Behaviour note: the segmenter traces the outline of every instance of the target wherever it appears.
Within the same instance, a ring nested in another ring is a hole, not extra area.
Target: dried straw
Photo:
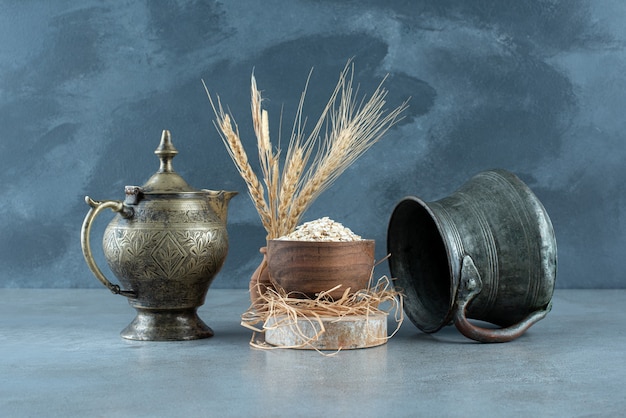
[[[303,298],[295,292],[288,294],[280,287],[266,289],[262,294],[263,304],[251,306],[242,316],[241,325],[255,332],[251,339],[251,345],[257,348],[265,349],[284,348],[312,348],[317,350],[313,344],[326,332],[321,318],[332,317],[338,321],[347,316],[366,316],[382,314],[388,315],[392,310],[397,324],[396,328],[385,340],[391,338],[399,329],[403,321],[403,300],[402,295],[399,291],[395,290],[387,277],[383,275],[374,286],[353,293],[348,287],[340,299],[334,300],[327,295],[331,292],[336,290],[339,286],[319,294],[315,299]],[[259,339],[257,333],[261,334],[271,328],[288,326],[291,332],[297,336],[302,343],[296,346],[282,347],[271,346]],[[317,331],[315,335],[309,335],[301,329],[303,321],[311,324]],[[380,307],[387,302],[389,307],[385,309]],[[281,320],[277,318],[286,318]]]

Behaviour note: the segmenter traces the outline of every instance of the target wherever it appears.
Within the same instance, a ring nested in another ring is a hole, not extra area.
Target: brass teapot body
[[[88,197],[84,198],[91,208],[84,220],[81,232],[81,242],[85,260],[97,279],[114,293],[126,296],[138,315],[121,333],[122,337],[135,340],[188,340],[210,337],[214,332],[197,316],[197,308],[203,304],[210,285],[224,263],[228,250],[228,237],[226,227],[228,202],[237,192],[192,189],[172,168],[171,161],[177,152],[172,144],[169,132],[164,130],[160,145],[155,152],[162,159],[159,171],[151,177],[144,186],[125,186],[125,201],[96,201]],[[117,213],[105,229],[102,246],[107,263],[121,285],[115,284],[108,280],[96,264],[90,248],[90,232],[92,223],[98,214],[107,208]]]

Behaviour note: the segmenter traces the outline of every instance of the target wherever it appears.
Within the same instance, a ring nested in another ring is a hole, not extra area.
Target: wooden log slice
[[[268,328],[265,332],[265,342],[278,347],[304,349],[331,350],[341,350],[373,347],[385,344],[387,340],[387,315],[383,313],[365,316],[359,315],[340,317],[324,317],[320,318],[325,330],[317,338],[306,343],[308,339],[312,339],[320,330],[320,324],[316,318],[306,319],[298,319],[297,325],[285,316],[281,316],[268,320]]]

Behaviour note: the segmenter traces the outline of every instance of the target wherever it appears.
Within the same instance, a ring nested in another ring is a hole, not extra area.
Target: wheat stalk
[[[206,91],[217,119],[216,126],[229,153],[246,184],[250,195],[267,232],[267,239],[272,239],[290,233],[296,228],[305,212],[322,192],[328,189],[342,173],[386,133],[388,129],[400,120],[402,112],[407,108],[407,101],[388,113],[384,108],[387,92],[382,86],[384,78],[369,99],[357,100],[358,89],[353,89],[354,68],[350,59],[340,74],[339,80],[319,118],[309,134],[305,134],[306,119],[303,115],[304,102],[311,74],[308,77],[297,108],[287,152],[281,173],[280,149],[272,147],[267,110],[262,109],[262,97],[253,74],[251,78],[251,107],[253,126],[257,142],[258,156],[263,178],[263,185],[258,179],[251,167],[239,136],[237,125],[232,126],[230,117],[224,112],[218,97],[218,106],[216,107],[205,85]]]
[[[280,162],[279,158],[280,154],[279,150],[274,151],[270,138],[269,129],[269,120],[267,111],[262,108],[262,97],[260,92],[257,88],[256,80],[253,73],[251,77],[251,108],[254,131],[257,138],[257,144],[259,160],[265,185],[269,207],[270,224],[267,230],[269,239],[278,237],[280,232],[278,230],[280,224],[276,220],[276,216],[279,204]]]
[[[287,157],[281,181],[281,186],[279,194],[279,203],[277,211],[277,215],[278,219],[288,219],[293,200],[296,195],[300,182],[301,176],[304,170],[305,162],[304,150],[300,147],[289,148],[290,153]],[[286,235],[294,230],[286,222],[279,222],[280,227],[277,232],[278,236]]]
[[[252,168],[250,164],[240,138],[238,128],[236,124],[234,130],[231,121],[230,116],[224,112],[222,105],[218,97],[218,106],[216,107],[212,99],[206,86],[203,81],[204,88],[207,94],[216,117],[215,125],[226,148],[237,169],[247,186],[250,197],[259,215],[263,225],[266,230],[270,230],[272,223],[270,212],[265,197],[263,188]]]
[[[389,128],[399,120],[400,114],[407,108],[407,102],[390,112],[385,114],[384,108],[387,91],[382,88],[383,81],[379,85],[368,101],[362,101],[357,107],[356,102],[356,94],[352,89],[353,75],[353,67],[348,75],[348,65],[341,74],[336,91],[340,90],[338,106],[334,107],[335,94],[327,106],[330,128],[323,141],[323,150],[314,161],[305,175],[304,183],[300,192],[294,201],[290,215],[285,221],[289,228],[295,228],[304,213],[321,193],[330,187],[343,172],[385,134]],[[319,120],[325,119],[327,115],[323,115]]]

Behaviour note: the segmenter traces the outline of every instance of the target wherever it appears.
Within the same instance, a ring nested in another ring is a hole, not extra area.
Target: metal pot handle
[[[457,329],[465,336],[476,341],[488,343],[494,343],[507,342],[515,339],[522,335],[528,328],[538,321],[544,318],[551,309],[552,305],[551,301],[544,309],[532,313],[518,323],[509,327],[496,329],[492,329],[479,327],[469,322],[466,316],[466,309],[471,300],[479,294],[482,289],[482,281],[479,273],[471,257],[467,254],[463,259],[461,271],[460,283],[456,300],[456,308],[454,312],[454,322]]]
[[[90,234],[92,222],[99,213],[109,207],[112,211],[120,213],[124,217],[130,217],[134,214],[134,210],[130,207],[126,206],[120,201],[95,201],[86,195],[85,202],[91,207],[84,220],[81,230],[81,246],[86,263],[97,279],[113,293],[132,298],[137,298],[136,292],[127,290],[121,290],[119,285],[113,284],[107,279],[97,265],[92,255],[90,244]]]

